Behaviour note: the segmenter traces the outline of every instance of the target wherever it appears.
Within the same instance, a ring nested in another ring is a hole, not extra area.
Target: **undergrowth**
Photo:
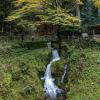
[[[22,44],[24,45],[18,44],[9,44],[11,43],[5,44],[1,43],[0,48],[0,100],[43,100],[45,99],[45,95],[43,89],[43,84],[44,82],[40,79],[44,74],[46,67],[47,63],[50,61],[51,51],[49,50],[48,49],[46,45],[47,41],[41,41],[39,42],[32,42],[34,43],[29,42]],[[67,40],[63,41],[61,51],[61,60],[53,64],[52,69],[52,74],[55,79],[56,79],[56,83],[59,87],[64,89],[65,93],[65,94],[61,95],[64,97],[68,100],[100,100],[100,72],[100,51],[99,53],[100,48],[100,44],[92,40],[80,40],[77,39],[73,40]],[[66,77],[65,78],[65,83],[63,84],[59,83],[64,70],[64,65],[67,64],[68,68],[68,72]]]

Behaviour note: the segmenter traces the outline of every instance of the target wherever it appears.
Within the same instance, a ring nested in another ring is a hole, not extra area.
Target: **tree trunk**
[[[61,36],[62,35],[58,34],[58,39],[59,51],[59,55],[61,55],[61,45],[62,39],[61,41]]]
[[[100,8],[98,8],[98,16],[100,19]]]
[[[92,13],[91,1],[92,0],[87,0],[87,4],[89,16],[91,17]]]
[[[76,15],[80,20],[81,18],[80,13],[80,9],[79,4],[76,4]]]

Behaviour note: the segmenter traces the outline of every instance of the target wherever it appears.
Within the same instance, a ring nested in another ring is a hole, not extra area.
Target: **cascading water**
[[[52,48],[51,45],[51,43],[48,43],[48,48],[52,50],[52,59],[49,64],[48,64],[46,69],[44,78],[41,78],[45,80],[44,87],[44,91],[45,91],[47,96],[48,96],[53,100],[55,100],[58,94],[62,93],[63,91],[63,90],[59,88],[55,85],[54,80],[52,77],[51,72],[51,66],[53,62],[60,60],[60,57],[57,50]]]
[[[54,62],[60,60],[60,57],[57,50],[55,49],[53,49],[52,52],[52,62]]]
[[[64,83],[65,76],[67,72],[67,65],[65,64],[64,68],[64,72],[61,79],[61,83]]]
[[[51,46],[51,42],[50,42],[48,43],[47,44],[47,45],[49,49],[53,49]]]

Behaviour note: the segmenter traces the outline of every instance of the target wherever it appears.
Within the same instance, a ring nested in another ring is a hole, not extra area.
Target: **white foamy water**
[[[54,62],[60,60],[60,57],[57,50],[55,49],[53,50],[52,51],[52,61]]]
[[[65,65],[64,68],[64,72],[61,79],[61,83],[64,83],[65,76],[67,72],[67,65]]]
[[[43,79],[45,80],[44,86],[44,90],[47,96],[48,96],[53,100],[55,100],[58,94],[62,93],[62,89],[58,88],[54,82],[54,80],[56,79],[52,78],[51,69],[51,67],[53,63],[54,62],[60,60],[60,57],[57,50],[52,48],[50,43],[48,43],[48,48],[52,50],[52,59],[48,65],[47,66],[45,73],[45,75]]]
[[[51,42],[48,42],[47,45],[49,49],[53,49],[51,46]]]

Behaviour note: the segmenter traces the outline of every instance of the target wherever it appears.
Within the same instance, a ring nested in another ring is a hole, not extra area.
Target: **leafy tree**
[[[92,0],[94,4],[97,8],[100,8],[100,0]]]
[[[34,12],[36,10],[37,11],[41,9],[42,0],[15,0],[13,3],[15,7],[15,9],[11,12],[10,16],[8,16],[7,20],[11,21],[16,20],[19,18],[22,18],[27,16],[27,14]]]
[[[98,9],[98,15],[100,18],[100,0],[92,0],[96,8],[97,6]]]
[[[6,22],[5,19],[9,14],[11,11],[13,7],[11,2],[14,0],[0,0],[0,31],[1,29],[0,33],[4,33],[4,30],[8,29],[9,28],[10,28],[8,24],[10,24]],[[8,26],[6,29],[7,24]]]
[[[33,26],[39,26],[39,25],[41,26],[45,24],[50,24],[54,26],[54,28],[55,30],[55,27],[62,26],[60,27],[65,26],[66,26],[66,28],[69,26],[76,26],[74,27],[78,26],[79,28],[79,20],[72,15],[73,14],[68,13],[68,11],[62,7],[63,3],[67,0],[62,1],[56,0],[50,0],[52,1],[46,0],[48,1],[40,0],[16,0],[12,3],[15,5],[15,10],[12,11],[10,15],[10,16],[7,17],[8,22],[9,21],[13,21],[17,23],[17,26],[23,27],[21,28],[21,32],[23,30],[27,30],[25,29],[33,31],[36,28]],[[22,35],[22,41],[23,39],[23,33]],[[47,25],[49,26],[51,25]]]
[[[38,33],[39,31],[40,28],[43,30],[40,30],[41,31],[42,31],[45,33],[51,33],[51,34],[57,31],[61,31],[67,29],[69,29],[69,27],[73,27],[76,29],[78,29],[80,26],[80,22],[82,23],[81,25],[83,25],[87,27],[87,25],[91,23],[97,19],[96,17],[96,13],[94,7],[92,3],[93,2],[96,7],[99,7],[97,2],[99,2],[99,0],[10,0],[11,5],[12,3],[13,8],[11,8],[10,13],[11,14],[7,13],[9,14],[3,19],[6,19],[6,22],[10,23],[14,23],[13,28],[13,32],[16,33],[20,33],[22,37],[22,41],[23,39],[24,34],[29,33],[33,33],[34,29],[35,31],[37,27],[38,28]],[[47,27],[44,31],[43,28],[44,26]],[[82,5],[84,6],[79,6]],[[5,1],[7,0],[3,0]]]
[[[6,21],[11,22],[16,24],[13,26],[17,28],[16,33],[20,33],[21,35],[21,39],[23,43],[24,40],[24,35],[27,33],[33,33],[34,29],[35,30],[33,21],[34,23],[35,19],[34,18],[36,14],[41,12],[40,8],[41,9],[42,0],[16,0],[12,2],[14,7],[14,9],[6,19]]]
[[[55,8],[56,9],[52,8],[47,8],[45,11],[45,16],[44,14],[42,15],[37,16],[40,17],[37,19],[41,19],[35,22],[35,23],[37,27],[38,31],[39,29],[38,33],[40,30],[40,33],[45,31],[46,31],[46,34],[51,34],[52,36],[52,34],[57,36],[58,37],[59,49],[60,51],[61,47],[61,36],[63,32],[63,30],[70,29],[70,27],[74,27],[74,29],[76,28],[77,30],[80,26],[80,20],[76,17],[71,14],[67,13],[66,10],[59,7]],[[44,29],[45,30],[43,31],[43,27]],[[51,27],[51,30],[48,30],[50,29]],[[41,28],[42,30],[42,31],[41,32]],[[49,29],[48,28],[49,26]]]

